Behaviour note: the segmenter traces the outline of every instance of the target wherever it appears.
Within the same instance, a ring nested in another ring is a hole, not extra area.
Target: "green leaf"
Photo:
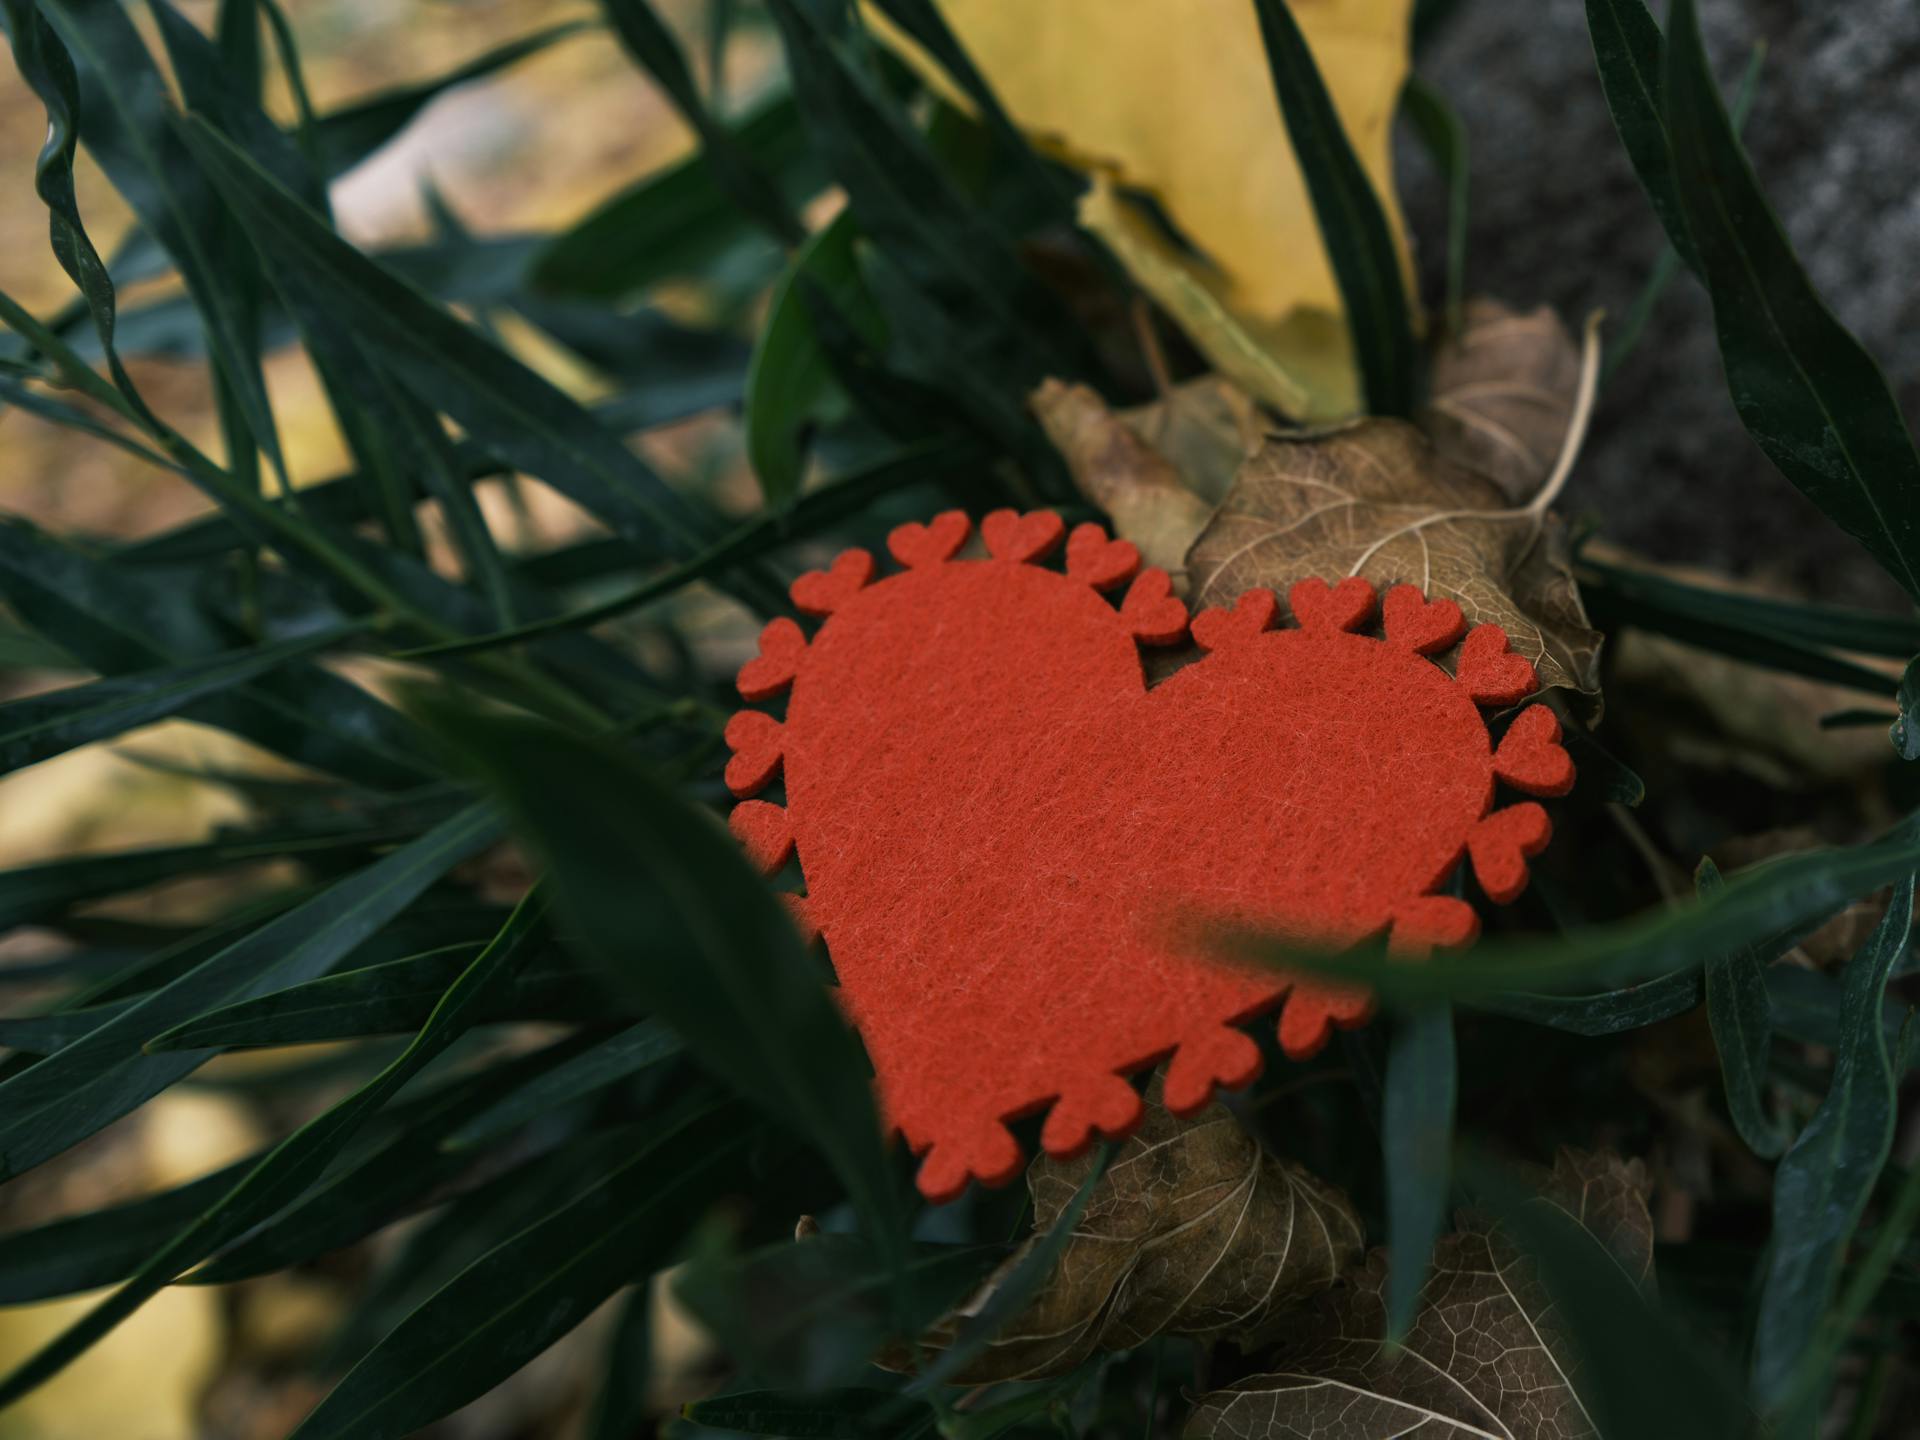
[[[657,1021],[641,1021],[597,1042],[559,1066],[522,1086],[472,1118],[446,1140],[449,1149],[469,1149],[501,1138],[551,1111],[598,1092],[684,1051],[681,1039]]]
[[[1084,336],[1059,303],[1020,262],[1014,242],[959,191],[907,115],[850,53],[847,36],[819,7],[782,0],[768,0],[782,39],[805,126],[847,193],[861,230],[931,308],[968,331],[993,338],[1036,384],[1042,373],[1083,374],[1095,367]]]
[[[1450,331],[1460,334],[1465,296],[1465,276],[1470,192],[1469,139],[1462,119],[1440,92],[1416,75],[1409,75],[1400,101],[1420,141],[1447,184],[1448,200],[1446,288],[1446,311]]]
[[[184,1225],[227,1191],[259,1157],[255,1156],[226,1166],[214,1173],[137,1200],[0,1236],[0,1306],[24,1305],[101,1288],[122,1281]]]
[[[1658,24],[1642,0],[1586,0],[1586,17],[1602,89],[1617,130],[1641,184],[1674,249],[1690,269],[1701,271],[1694,239],[1680,196],[1664,101],[1663,38]]]
[[[1886,915],[1846,967],[1838,1049],[1830,1089],[1815,1114],[1782,1159],[1775,1173],[1772,1238],[1757,1308],[1751,1371],[1752,1396],[1762,1409],[1772,1413],[1793,1397],[1800,1366],[1817,1341],[1820,1323],[1835,1295],[1847,1247],[1891,1150],[1897,1104],[1895,1078],[1881,1017],[1887,979],[1906,951],[1911,929],[1915,884],[1910,872],[1895,886]]]
[[[1457,1073],[1453,1018],[1450,1007],[1439,1005],[1417,1010],[1396,1020],[1388,1046],[1382,1105],[1382,1153],[1387,1185],[1388,1244],[1394,1259],[1388,1278],[1388,1339],[1397,1342],[1413,1321],[1427,1278],[1432,1252],[1449,1219]]]
[[[1770,1159],[1782,1154],[1788,1138],[1781,1121],[1767,1114],[1765,1082],[1772,1042],[1772,1016],[1765,971],[1788,946],[1783,943],[1777,947],[1746,946],[1714,955],[1704,966],[1704,991],[1709,1022],[1717,1050],[1730,1114],[1742,1139],[1755,1154]],[[1718,891],[1724,883],[1711,858],[1703,858],[1695,874],[1696,890],[1703,897]]]
[[[1606,348],[1600,378],[1603,387],[1637,347],[1666,291],[1684,266],[1679,252],[1670,242],[1662,251],[1646,283],[1629,308]],[[1766,50],[1764,40],[1754,44],[1733,105],[1732,122],[1736,134],[1741,132],[1754,100]]]
[[[445,946],[381,963],[333,974],[209,1011],[154,1036],[144,1047],[151,1053],[242,1046],[285,1046],[361,1038],[416,1029],[428,1018],[441,996],[466,968],[479,945],[470,942]],[[482,1005],[480,1019],[490,1021],[521,1019],[591,1019],[605,1016],[608,998],[594,977],[564,964],[553,962],[532,966],[508,982],[495,1001]]]
[[[1442,999],[1476,999],[1522,990],[1552,993],[1556,988],[1655,981],[1695,971],[1709,957],[1763,941],[1781,932],[1804,933],[1855,899],[1908,876],[1920,863],[1920,816],[1916,814],[1872,841],[1849,848],[1818,849],[1787,854],[1744,868],[1710,896],[1686,905],[1668,905],[1607,925],[1590,927],[1563,937],[1484,941],[1440,966],[1408,966],[1370,949],[1338,954],[1240,937],[1235,952],[1288,968],[1308,970],[1368,985],[1394,1003],[1416,1005]]]
[[[1601,604],[1623,606],[1632,623],[1711,646],[1715,636],[1736,631],[1740,645],[1771,638],[1805,649],[1850,651],[1904,659],[1920,650],[1920,617],[1740,593],[1696,585],[1651,571],[1615,565],[1584,554],[1577,561],[1583,595],[1601,594]]]
[[[811,314],[801,295],[800,277],[805,276],[845,311],[860,311],[865,295],[854,251],[858,233],[850,211],[844,211],[799,249],[772,295],[766,321],[755,343],[745,393],[746,450],[767,507],[774,510],[785,510],[799,494],[804,462],[802,431],[832,387],[831,372],[813,332]]]
[[[708,163],[697,153],[615,195],[575,225],[552,238],[531,265],[529,280],[542,293],[614,301],[639,293],[669,277],[702,274],[755,243],[772,252],[718,187]],[[797,205],[816,195],[827,183],[822,165],[808,142],[794,100],[784,97],[767,102],[731,130],[735,146],[771,177],[788,205]]]
[[[42,694],[0,705],[0,775],[24,768],[77,747],[105,739],[173,715],[202,700],[279,669],[286,662],[335,645],[365,627],[348,626],[135,674],[103,679]]]
[[[22,522],[0,523],[0,596],[26,622],[60,644],[87,667],[108,676],[154,671],[227,651],[238,637],[203,609],[191,573],[172,570],[137,576],[102,562]],[[185,717],[228,730],[301,764],[381,789],[418,785],[438,772],[416,729],[400,714],[364,690],[318,666],[301,661],[188,706]]]
[[[0,929],[47,920],[84,901],[135,891],[182,876],[286,857],[324,857],[331,853],[361,851],[410,837],[421,828],[412,822],[397,821],[375,825],[356,824],[328,830],[298,829],[255,831],[199,844],[145,848],[43,863],[0,872]]]
[[[1899,714],[1889,728],[1889,739],[1894,749],[1904,761],[1920,759],[1920,658],[1915,658],[1904,670],[1896,692]]]
[[[806,233],[777,188],[759,168],[750,150],[735,144],[732,136],[712,117],[694,82],[678,42],[647,0],[600,0],[613,27],[629,54],[652,75],[700,139],[703,157],[720,189],[741,209],[787,246],[800,244]]]
[[[635,1153],[571,1199],[475,1262],[408,1316],[351,1370],[292,1433],[288,1440],[399,1440],[484,1393],[584,1320],[617,1290],[662,1268],[673,1259],[690,1227],[736,1167],[741,1141],[722,1106],[684,1106],[679,1116],[633,1136]]]
[[[206,1050],[149,1056],[140,1049],[147,1038],[217,1003],[245,998],[322,973],[393,918],[452,867],[495,840],[499,824],[484,807],[474,807],[237,940],[68,1047],[0,1083],[0,1180],[9,1179],[60,1153],[185,1076],[210,1057]]]
[[[1404,417],[1412,413],[1416,382],[1416,357],[1408,303],[1390,222],[1346,135],[1308,46],[1285,0],[1254,0],[1281,113],[1313,203],[1318,226],[1340,288],[1369,413]]]
[[[1920,599],[1920,456],[1884,376],[1867,351],[1831,314],[1811,285],[1766,199],[1732,128],[1707,63],[1692,0],[1674,0],[1664,76],[1675,182],[1713,305],[1720,346],[1736,408],[1751,435],[1785,476],[1869,551],[1915,597]]]
[[[630,753],[602,742],[575,738],[539,721],[479,714],[440,698],[421,705],[429,724],[468,760],[512,815],[516,829],[549,866],[561,911],[614,977],[632,991],[645,1009],[679,1031],[694,1057],[819,1148],[833,1165],[883,1253],[900,1255],[905,1241],[894,1169],[883,1146],[866,1057],[825,989],[787,913],[723,830],[641,766]]]
[[[512,468],[536,475],[587,508],[647,554],[665,558],[689,547],[699,528],[685,506],[643,462],[569,396],[334,234],[296,198],[205,122],[191,117],[175,125],[190,154],[245,222],[256,245],[273,259],[277,274],[296,268],[317,294],[324,294],[340,322],[353,326],[383,363],[432,408],[449,416]]]
[[[245,285],[225,267],[224,215],[178,147],[167,122],[171,110],[164,78],[119,0],[38,0],[38,7],[73,57],[80,80],[79,132],[89,152],[145,227],[166,249],[202,316],[219,378],[230,389],[246,427],[285,482],[286,474],[248,314]]]
[[[368,1120],[374,1094],[384,1093],[390,1100],[433,1060],[446,1034],[444,1010],[436,1022],[443,1028],[424,1050],[417,1040],[387,1068],[324,1125],[311,1128],[304,1148],[275,1161],[278,1170],[262,1169],[256,1197],[274,1176],[314,1175],[312,1163],[332,1147],[337,1157],[291,1201],[177,1283],[224,1284],[274,1273],[353,1244],[430,1205],[483,1184],[489,1163],[498,1167],[504,1156],[453,1155],[443,1145],[449,1133],[521,1084],[535,1082],[582,1048],[578,1037],[569,1037],[534,1052],[461,1074],[410,1102],[395,1103]],[[447,1005],[469,995],[468,1023],[474,1023],[502,997],[511,968],[494,972],[489,994],[457,981],[444,998]],[[522,1146],[521,1155],[543,1156],[548,1144]],[[293,1187],[283,1179],[272,1187],[289,1194]],[[255,1198],[247,1203],[256,1213],[263,1208]]]
[[[266,1155],[189,1225],[185,1226],[120,1287],[0,1380],[0,1407],[4,1407],[56,1375],[153,1296],[224,1245],[287,1205],[313,1184],[372,1115],[465,1031],[476,1002],[524,957],[528,940],[540,924],[545,905],[532,893],[516,909],[499,934],[455,982],[406,1051],[353,1094],[306,1123]]]

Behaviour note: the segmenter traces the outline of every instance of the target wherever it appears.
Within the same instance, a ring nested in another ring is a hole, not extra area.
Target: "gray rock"
[[[1911,424],[1920,413],[1920,4],[1902,0],[1701,0],[1703,27],[1723,85],[1730,95],[1755,39],[1767,42],[1767,57],[1745,136],[1762,182],[1822,295],[1886,370]],[[1549,302],[1573,325],[1597,305],[1619,324],[1666,243],[1615,134],[1601,95],[1580,0],[1463,0],[1421,54],[1418,69],[1463,115],[1473,152],[1468,287],[1520,306]],[[1746,435],[1730,403],[1704,291],[1684,272],[1671,286],[1638,349],[1605,390],[1585,456],[1565,499],[1569,514],[1597,519],[1606,535],[1660,559],[1779,576],[1832,600],[1898,605],[1899,589],[1772,466]],[[1403,135],[1400,172],[1428,296],[1441,294],[1445,198],[1425,157]]]

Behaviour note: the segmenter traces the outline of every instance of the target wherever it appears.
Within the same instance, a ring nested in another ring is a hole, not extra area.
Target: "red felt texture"
[[[1574,778],[1552,713],[1536,705],[1515,718],[1496,753],[1478,703],[1508,705],[1537,689],[1531,668],[1492,626],[1468,630],[1457,606],[1398,585],[1380,603],[1365,580],[1303,581],[1287,595],[1292,626],[1266,589],[1192,619],[1192,636],[1208,653],[1148,689],[1137,645],[1178,641],[1189,620],[1161,570],[1139,571],[1135,548],[1082,525],[1068,539],[1057,515],[997,512],[981,522],[989,559],[956,559],[970,527],[959,511],[895,530],[887,548],[906,569],[880,578],[857,551],[794,584],[795,603],[828,616],[809,642],[790,621],[773,621],[740,679],[749,700],[791,689],[783,725],[756,711],[729,724],[728,786],[745,796],[784,776],[785,805],[744,799],[733,826],[757,864],[771,873],[797,848],[805,889],[803,921],[823,936],[840,982],[839,997],[874,1059],[883,1113],[923,1158],[919,1185],[935,1201],[1017,1176],[1024,1160],[1005,1122],[1044,1109],[1043,1148],[1063,1157],[1138,1123],[1140,1101],[1124,1077],[1167,1057],[1166,1104],[1187,1113],[1258,1076],[1261,1051],[1237,1025],[1278,1008],[1282,1049],[1303,1058],[1372,1012],[1366,992],[1225,961],[1212,938],[1223,924],[1341,946],[1384,934],[1394,952],[1417,956],[1473,940],[1479,917],[1467,901],[1434,893],[1466,856],[1491,899],[1512,900],[1551,828],[1537,803],[1494,809],[1497,779],[1536,794],[1563,794]],[[1430,658],[1468,634],[1457,679]],[[1066,538],[1065,573],[1037,564]],[[1133,580],[1117,606],[1098,592]]]

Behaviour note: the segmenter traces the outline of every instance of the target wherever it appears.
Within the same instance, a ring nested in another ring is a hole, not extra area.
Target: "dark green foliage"
[[[80,1320],[0,1379],[0,1409],[67,1365],[165,1285],[232,1283],[354,1256],[405,1220],[317,1366],[333,1387],[296,1432],[307,1440],[410,1435],[487,1391],[618,1296],[582,1433],[596,1440],[653,1432],[647,1296],[661,1271],[724,1350],[731,1376],[678,1423],[688,1436],[1172,1436],[1193,1376],[1244,1363],[1206,1341],[1165,1335],[1058,1376],[961,1395],[950,1383],[1044,1288],[1100,1193],[1103,1155],[1049,1234],[1037,1236],[943,1350],[906,1374],[881,1370],[1030,1237],[1018,1190],[916,1212],[903,1156],[882,1144],[866,1061],[784,912],[715,821],[729,670],[708,632],[781,613],[793,574],[948,505],[1083,505],[1026,407],[1044,377],[1089,381],[1116,407],[1148,401],[1126,275],[1072,221],[1081,178],[1036,153],[930,0],[873,0],[950,75],[966,110],[930,98],[841,0],[712,1],[698,57],[647,0],[603,0],[604,17],[535,30],[424,81],[316,112],[289,17],[271,0],[180,8],[170,0],[0,0],[13,62],[48,126],[28,196],[74,293],[45,317],[0,294],[0,404],[103,444],[216,507],[164,532],[107,539],[0,522],[0,776],[168,718],[208,725],[289,764],[295,773],[170,769],[241,796],[250,818],[191,843],[69,855],[0,872],[0,940],[34,929],[46,956],[0,966],[0,1184],[55,1160],[184,1079],[273,1097],[291,1120],[259,1154],[158,1194],[0,1233],[0,1307],[103,1291]],[[1729,1367],[1750,1363],[1753,1403],[1788,1434],[1828,1412],[1840,1377],[1920,1313],[1920,1179],[1891,1159],[1899,1081],[1920,1062],[1903,985],[1920,802],[1897,760],[1920,756],[1920,679],[1920,618],[1724,592],[1602,559],[1576,562],[1594,619],[1869,696],[1832,722],[1892,724],[1887,786],[1864,807],[1884,834],[1702,878],[1697,899],[1661,905],[1604,809],[1622,804],[1687,863],[1728,836],[1711,787],[1609,730],[1568,732],[1582,777],[1534,888],[1475,952],[1430,964],[1263,949],[1270,959],[1364,976],[1389,1011],[1330,1059],[1272,1066],[1240,1115],[1354,1200],[1373,1240],[1391,1245],[1390,1325],[1405,1327],[1457,1193],[1497,1209],[1535,1260],[1591,1370],[1581,1390],[1603,1435],[1752,1433]],[[1705,284],[1740,416],[1786,477],[1920,598],[1920,463],[1877,367],[1827,312],[1781,233],[1709,76],[1687,0],[1666,36],[1640,0],[1588,0],[1600,88],[1674,249],[1629,326],[1657,333],[1659,289],[1685,269]],[[365,251],[335,230],[327,185],[395,139],[437,97],[564,43],[619,45],[694,130],[700,147],[552,234],[473,235],[436,191],[431,238]],[[1656,1303],[1591,1242],[1470,1158],[1482,1143],[1538,1157],[1605,1132],[1649,1154],[1658,1121],[1618,1098],[1646,1053],[1703,1048],[1709,1033],[1748,1172],[1781,1157],[1735,1242],[1665,1246]],[[1395,240],[1285,0],[1248,0],[1345,303],[1369,410],[1412,414],[1424,384]],[[313,363],[352,456],[350,471],[289,493],[263,366],[293,348]],[[1402,107],[1448,183],[1445,309],[1465,300],[1468,137],[1446,98],[1414,79]],[[642,459],[637,434],[717,411],[760,482],[752,512],[706,468]],[[489,520],[488,486],[556,488],[605,527],[545,550]],[[1893,886],[1893,908],[1841,976],[1779,961],[1843,908]],[[219,423],[207,454],[135,386],[129,359],[199,370]],[[724,45],[753,26],[783,61],[749,110],[703,84]],[[508,316],[550,340],[595,377],[588,405],[500,345]],[[86,230],[73,175],[84,151],[135,217],[115,243]],[[125,907],[185,885],[215,897],[184,925]],[[221,1052],[309,1046],[274,1071],[197,1071]],[[500,842],[511,833],[546,878],[502,891]],[[1786,793],[1745,798],[1784,825],[1814,810]],[[365,678],[413,667],[405,709]],[[1421,0],[1415,38],[1436,32],[1452,0]],[[808,234],[830,188],[847,206]]]

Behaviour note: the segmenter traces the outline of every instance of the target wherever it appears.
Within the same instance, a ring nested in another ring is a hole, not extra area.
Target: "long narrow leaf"
[[[1775,1178],[1772,1238],[1758,1308],[1752,1359],[1752,1394],[1762,1410],[1773,1410],[1792,1395],[1802,1359],[1817,1341],[1820,1324],[1837,1290],[1846,1249],[1891,1150],[1897,1101],[1893,1068],[1881,1019],[1881,1004],[1888,977],[1905,952],[1911,931],[1915,884],[1911,872],[1894,888],[1886,915],[1846,967],[1837,1055],[1831,1083],[1822,1105],[1778,1165]]]
[[[197,702],[279,669],[287,663],[338,643],[363,627],[350,626],[192,661],[158,670],[104,679],[0,705],[0,775],[32,765],[76,747],[112,737],[179,712]]]
[[[696,1058],[819,1147],[831,1161],[884,1252],[899,1255],[905,1242],[893,1168],[884,1151],[866,1062],[858,1042],[825,992],[787,914],[725,833],[623,751],[531,721],[473,714],[440,701],[427,712],[435,728],[470,761],[512,814],[517,828],[549,865],[561,910],[617,979],[684,1038]]]
[[[180,1230],[123,1285],[0,1380],[0,1407],[5,1407],[61,1371],[159,1291],[230,1240],[282,1208],[322,1175],[330,1161],[389,1098],[464,1031],[474,1006],[523,956],[544,912],[544,905],[531,895],[515,911],[493,943],[475,958],[404,1053],[349,1097],[307,1123],[271,1151],[189,1225]]]
[[[1317,223],[1341,293],[1368,407],[1373,415],[1410,415],[1415,399],[1415,353],[1409,305],[1390,221],[1348,138],[1305,39],[1285,0],[1254,0],[1282,115],[1314,206]]]
[[[1827,309],[1804,272],[1758,183],[1720,99],[1701,41],[1693,0],[1674,0],[1667,49],[1665,92],[1676,185],[1713,305],[1723,362],[1737,411],[1755,441],[1787,478],[1869,551],[1915,599],[1920,599],[1920,455],[1884,376],[1872,357]]]
[[[12,1178],[77,1143],[197,1068],[211,1056],[206,1050],[148,1056],[140,1049],[148,1037],[216,1003],[243,998],[322,973],[393,918],[452,867],[494,840],[499,824],[484,807],[475,807],[243,937],[68,1047],[0,1083],[0,1180]]]

